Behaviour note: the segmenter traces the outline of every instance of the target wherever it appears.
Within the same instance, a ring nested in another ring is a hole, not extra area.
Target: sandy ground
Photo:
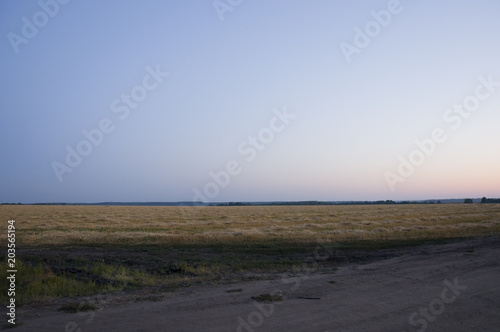
[[[330,270],[318,269],[314,259],[296,269],[295,273],[270,280],[225,285],[199,286],[175,292],[156,302],[148,301],[117,304],[106,306],[96,312],[83,312],[74,314],[62,313],[53,306],[30,306],[18,308],[17,317],[23,323],[14,331],[293,331],[500,331],[500,237],[481,238],[441,245],[428,245],[403,249],[394,257],[361,264],[348,264]],[[283,301],[270,304],[256,302],[251,297],[266,293],[283,295]],[[227,293],[232,289],[240,289],[242,291]]]

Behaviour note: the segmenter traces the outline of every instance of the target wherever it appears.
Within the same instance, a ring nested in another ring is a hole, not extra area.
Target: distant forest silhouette
[[[483,197],[480,202],[480,203],[484,204],[489,203],[500,203],[500,199],[491,199],[484,197]],[[472,204],[474,203],[472,199],[469,198],[464,200],[464,204]]]
[[[483,197],[481,201],[481,203],[500,203],[500,199],[489,199],[485,197]]]
[[[122,206],[282,206],[297,205],[301,206],[314,205],[398,205],[421,204],[432,204],[455,203],[459,203],[463,201],[460,199],[445,199],[439,200],[412,201],[407,200],[403,201],[386,200],[370,201],[281,201],[259,202],[216,202],[212,203],[194,202],[112,202],[90,203],[67,203],[63,202],[51,203],[35,203],[31,204],[15,203],[0,203],[0,205],[89,205]],[[468,198],[462,202],[466,204],[473,204],[475,200],[481,204],[500,203],[500,198],[489,198],[483,197],[479,202],[479,198],[472,199]]]

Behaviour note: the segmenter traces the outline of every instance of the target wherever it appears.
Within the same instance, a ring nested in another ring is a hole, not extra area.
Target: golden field
[[[15,220],[16,236],[17,302],[22,305],[99,294],[114,293],[118,300],[129,295],[139,299],[162,297],[164,293],[197,284],[231,283],[246,280],[264,279],[275,273],[292,273],[319,250],[326,254],[325,259],[317,263],[322,267],[331,268],[343,263],[362,262],[387,257],[398,253],[384,251],[431,242],[437,243],[475,236],[500,235],[500,204],[434,204],[428,205],[302,206],[248,206],[192,207],[7,205],[0,206],[0,215],[5,224],[0,229],[1,245],[6,247],[8,220]],[[0,288],[8,289],[7,271],[0,271]],[[6,304],[8,300],[6,291],[0,294],[0,304]],[[6,266],[7,259],[5,254],[0,259],[1,265]]]
[[[59,245],[122,245],[161,244],[165,245],[186,244],[222,244],[277,241],[289,242],[340,241],[426,239],[493,235],[500,233],[500,204],[427,204],[426,205],[292,206],[157,207],[145,206],[94,206],[6,205],[0,206],[0,213],[5,227],[0,227],[0,238],[6,239],[7,220],[14,219],[16,228],[16,244],[20,247],[29,247]]]

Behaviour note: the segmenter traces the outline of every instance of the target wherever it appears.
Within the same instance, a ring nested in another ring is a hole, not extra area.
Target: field
[[[372,260],[383,255],[379,249],[394,248],[432,242],[449,242],[461,238],[500,235],[500,204],[436,204],[431,205],[302,206],[168,207],[102,206],[50,206],[4,205],[0,207],[4,227],[0,227],[0,236],[4,249],[7,230],[7,220],[15,219],[19,295],[16,299],[22,304],[48,302],[57,299],[98,294],[115,294],[114,298],[159,299],[167,292],[197,284],[217,284],[270,278],[274,275],[291,271],[319,249],[330,254],[320,265],[327,269],[343,263]],[[0,288],[7,289],[5,272],[4,268],[0,272]],[[0,298],[3,304],[8,300],[2,291]],[[2,266],[6,259],[3,255]]]

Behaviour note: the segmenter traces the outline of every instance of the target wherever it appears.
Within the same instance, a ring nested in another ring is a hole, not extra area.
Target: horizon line
[[[29,203],[15,202],[2,202],[0,205],[154,205],[152,204],[161,205],[159,204],[177,206],[227,204],[231,203],[236,204],[275,204],[286,203],[290,204],[311,203],[331,204],[340,203],[373,203],[392,202],[396,203],[409,202],[421,203],[426,202],[451,201],[459,201],[469,199],[476,200],[480,200],[484,197],[466,197],[462,198],[443,198],[421,199],[413,200],[409,199],[395,200],[391,199],[383,200],[382,199],[376,200],[283,200],[249,201],[239,201],[235,200],[225,201],[213,201],[209,202],[197,201],[119,201],[87,202],[35,202]]]

